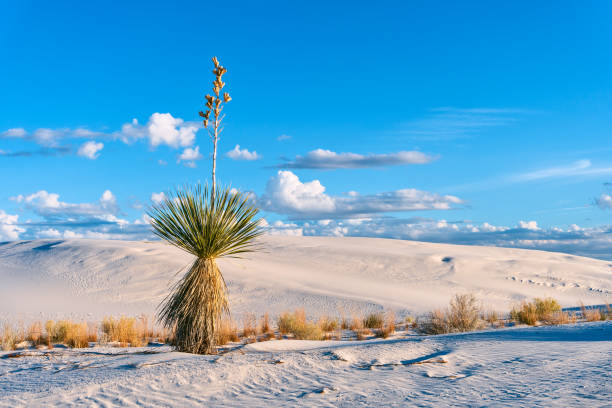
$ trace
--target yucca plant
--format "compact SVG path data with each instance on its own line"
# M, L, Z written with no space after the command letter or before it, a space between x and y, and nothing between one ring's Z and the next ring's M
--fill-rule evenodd
M237 257L244 253L251 252L256 248L255 240L262 232L259 226L258 209L251 204L246 195L228 188L216 191L198 184L194 187L186 187L169 194L160 204L152 206L148 213L155 234L175 246L190 253L196 257L186 273L176 284L171 293L160 306L159 321L166 327L174 330L174 346L180 351L201 354L210 354L215 352L216 340L222 315L228 311L227 286L215 260L222 257Z

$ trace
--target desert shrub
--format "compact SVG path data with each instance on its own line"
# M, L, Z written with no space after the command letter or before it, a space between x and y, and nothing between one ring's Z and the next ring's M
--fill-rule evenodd
M510 314L510 318L524 324L534 325L540 322L547 324L558 324L553 322L564 320L560 317L561 307L555 299L549 298L542 299L537 298L530 302L522 302L520 306L513 308Z
M272 329L270 325L270 323L269 314L266 312L261 319L260 330L261 333L266 335L272 333Z
M105 340L109 342L118 342L123 346L129 346L138 347L142 345L144 336L143 331L138 329L135 318L122 317L117 320L112 317L104 318L102 325L102 331L105 337Z
M225 319L221 321L220 326L218 332L217 344L222 345L226 344L230 342L235 342L239 341L238 330L235 323L230 319Z
M1 337L0 339L3 352L4 351L9 351L14 350L17 343L17 334L11 325L6 322L3 326Z
M374 329L380 329L383 327L384 321L384 315L381 313L369 313L363 320L363 325L365 328Z
M318 325L307 321L304 310L297 310L293 313L284 312L278 319L278 328L280 333L285 334L293 334L296 339L311 340L320 340L324 338L323 333Z
M396 327L395 324L395 315L393 311L390 311L386 313L383 325L378 331L377 333L379 337L386 338L388 337L395 332Z
M256 318L254 314L252 313L245 313L243 317L243 329L242 333L243 337L248 337L256 335L257 332L256 327Z
M490 310L483 314L482 319L494 327L498 327L503 326L503 322L501 320L500 315L497 311L493 310Z
M451 331L445 311L438 309L429 313L427 317L421 325L421 331L428 334L443 334L448 333Z
M328 316L324 316L319 319L318 324L320 328L323 332L331 332L336 331L339 327L339 323L337 319L332 318Z
M49 343L59 343L64 344L70 347L79 348L88 347L88 334L87 325L85 322L77 323L67 320L61 320L57 322L50 320L45 323L45 329L47 333Z
M465 332L475 330L482 326L482 322L480 318L481 313L475 296L471 294L457 294L451 300L449 306L446 310L433 310L427 317L421 326L421 331L430 334L441 334L455 332Z
M462 332L471 331L478 328L480 324L480 310L475 296L471 294L458 294L451 300L448 316L449 325L454 332Z

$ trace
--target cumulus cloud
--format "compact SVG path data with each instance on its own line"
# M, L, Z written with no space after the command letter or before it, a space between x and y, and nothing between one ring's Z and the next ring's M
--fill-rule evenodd
M88 141L79 147L77 154L80 156L93 160L97 159L99 156L99 152L103 149L104 145L103 143L92 141Z
M292 171L278 171L277 175L268 180L265 193L257 199L260 206L265 210L281 214L286 214L293 218L352 218L366 215L395 212L422 210L447 210L463 202L458 198L448 195L442 195L414 189L405 189L371 195L360 195L354 192L346 196L330 196L325 193L325 187L317 180L302 182Z
M195 139L195 134L199 127L194 124L185 124L183 120L179 118L175 118L169 113L154 113L150 118L147 127L150 144L154 147L164 144L174 148L184 147L192 145Z
M166 196L164 192L154 193L156 192L152 193L150 198L152 202L156 204L160 204L162 202L166 199Z
M188 148L184 149L182 153L179 156L177 162L182 162L180 161L186 162L185 165L189 167L196 167L195 160L201 160L202 156L199 151L199 145L194 148Z
M519 228L524 229L536 231L540 229L538 226L536 221L519 221L519 225L518 223Z
M413 164L425 164L434 160L434 157L417 151L402 151L394 153L384 154L372 154L364 155L353 153L337 153L329 150L317 149L308 153L304 156L297 156L294 160L278 165L279 168L308 169L326 169L359 168Z
M21 195L10 198L13 200L24 205L28 209L48 220L54 220L61 219L75 221L84 217L93 217L98 220L112 222L121 222L121 220L115 217L119 212L116 202L115 196L108 190L104 191L97 203L71 203L60 201L59 194L51 193L41 190L37 192L29 195Z
M20 233L25 232L25 229L21 228L18 224L18 215L7 214L4 210L0 210L0 241L15 240L19 238Z
M252 161L256 160L261 159L261 155L260 155L255 151L251 152L245 148L241 150L240 145L236 144L235 148L226 153L226 156L234 160L241 160Z
M604 209L612 209L612 196L608 194L604 193L602 193L599 197L595 199L596 204L599 208Z
M166 145L175 149L192 146L195 140L196 133L202 126L197 122L185 122L182 118L177 118L168 113L153 113L145 125L141 125L136 119L122 125L121 130L113 132L98 132L83 128L60 128L56 129L46 128L39 128L29 132L22 128L12 128L0 133L0 138L20 138L31 141L46 148L61 147L60 142L67 139L84 139L117 140L130 144L142 139L147 139L151 147Z
M336 220L295 221L286 229L301 230L301 235L312 236L344 236L389 238L441 243L511 247L552 251L612 260L612 226L602 226L590 228L582 228L574 224L566 228L553 227L533 229L523 228L520 222L514 227L494 225L486 222L479 224L461 221L455 222L421 218L400 219L389 217L377 217L373 218ZM283 234L283 227L273 230L274 235Z

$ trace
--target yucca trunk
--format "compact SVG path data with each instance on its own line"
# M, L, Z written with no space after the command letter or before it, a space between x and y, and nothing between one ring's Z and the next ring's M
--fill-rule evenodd
M185 275L176 285L175 289L163 304L160 313L160 320L168 327L173 327L175 331L174 339L174 345L178 351L201 354L211 354L216 352L216 335L222 315L228 311L227 288L220 271L214 259L199 258L194 261L189 270Z

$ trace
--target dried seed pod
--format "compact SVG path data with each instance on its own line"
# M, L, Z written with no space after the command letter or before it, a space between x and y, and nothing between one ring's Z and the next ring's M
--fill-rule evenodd
M217 57L213 57L212 60L213 64L214 62L215 67L218 67L219 65L219 63Z
M223 96L224 100L225 103L226 101L226 103L230 101L231 101L232 98L230 97L229 93L225 92Z

